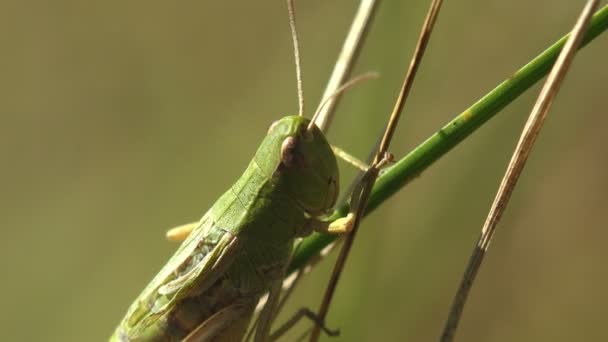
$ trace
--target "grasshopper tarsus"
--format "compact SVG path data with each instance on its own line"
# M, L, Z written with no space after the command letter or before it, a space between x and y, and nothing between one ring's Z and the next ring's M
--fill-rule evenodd
M326 326L324 321L313 311L306 307L302 307L287 321L278 329L271 335L270 340L273 341L277 340L279 338L296 324L303 318L308 318L314 323L315 327L317 327L330 337L336 337L340 335L340 329L331 329Z

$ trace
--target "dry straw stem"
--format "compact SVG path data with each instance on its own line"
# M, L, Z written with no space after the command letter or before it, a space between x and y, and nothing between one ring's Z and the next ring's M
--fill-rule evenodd
M359 225L368 201L371 190L379 173L379 164L383 162L401 115L402 111L428 43L443 0L432 0L418 39L414 53L406 73L394 107L387 124L385 132L377 151L372 165L361 179L360 187L355 187L352 196L350 212L354 212L355 216L352 230L346 237L335 265L322 302L317 317L320 322L324 322L342 272L358 231ZM310 342L317 342L320 336L321 327L318 323L313 329L310 338Z
M319 105L314 123L326 134L331 124L340 96L332 96L345 81L350 77L353 67L357 60L368 32L378 4L378 0L362 0L356 13L337 60ZM325 99L329 99L324 105L323 103Z
M459 322L469 293L502 215L506 209L507 205L546 117L548 112L573 59L577 49L588 26L593 12L597 8L599 0L589 0L586 4L574 27L570 36L561 52L544 85L525 125L521 136L510 161L486 220L482 228L479 240L473 251L458 291L455 297L441 338L441 342L448 342L453 340Z

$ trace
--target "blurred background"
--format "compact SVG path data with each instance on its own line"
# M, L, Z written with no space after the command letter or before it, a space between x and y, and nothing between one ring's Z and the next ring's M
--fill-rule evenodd
M197 220L241 174L272 120L297 112L295 77L285 1L170 2L166 1L5 1L0 3L0 91L1 221L3 236L0 252L2 307L0 317L3 339L14 341L106 341L132 301L177 247L163 238L169 227ZM579 54L546 124L476 282L458 334L458 341L608 340L604 325L608 296L606 212L608 208L608 156L605 139L608 36L603 35ZM436 341L466 264L522 126L539 90L536 86L381 207L365 220L327 320L343 332L338 341ZM570 29L585 1L491 1L446 2L391 149L399 158ZM331 142L364 159L388 115L428 6L427 1L384 1L379 11L355 73L378 71L382 77L347 92L328 136ZM308 115L316 107L356 7L353 1L297 1L297 17L302 49L304 84ZM319 305L335 254L312 272L297 290L283 318L303 305ZM341 163L343 185L349 182L355 170ZM288 341L310 325L303 322Z

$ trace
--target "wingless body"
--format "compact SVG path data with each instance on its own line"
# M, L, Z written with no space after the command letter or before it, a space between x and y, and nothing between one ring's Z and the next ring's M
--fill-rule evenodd
M111 341L241 341L250 321L259 298L266 292L279 288L292 252L294 238L308 234L314 229L328 225L319 219L327 214L334 204L338 193L338 172L336 160L326 139L316 125L309 126L309 120L300 116L288 116L274 123L243 175L211 208L165 266L130 307L125 317L111 337ZM257 327L266 331L256 333L256 340L267 339L270 322ZM272 299L261 312L268 318L273 316Z

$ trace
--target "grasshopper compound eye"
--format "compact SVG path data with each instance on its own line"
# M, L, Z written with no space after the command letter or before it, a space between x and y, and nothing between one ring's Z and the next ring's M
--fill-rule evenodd
M292 166L296 158L297 138L292 136L288 136L283 142L281 146L281 163L288 167Z

